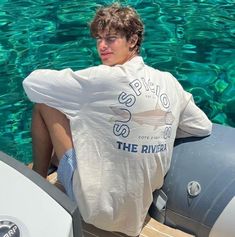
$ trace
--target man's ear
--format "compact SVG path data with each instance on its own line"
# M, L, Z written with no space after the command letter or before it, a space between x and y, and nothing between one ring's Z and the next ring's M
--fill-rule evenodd
M131 36L129 40L131 50L132 49L134 49L135 48L138 41L138 36L139 35L135 34Z

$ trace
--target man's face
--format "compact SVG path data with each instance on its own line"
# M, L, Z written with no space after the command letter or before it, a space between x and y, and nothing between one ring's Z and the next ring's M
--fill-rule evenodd
M107 33L105 32L98 35L97 40L97 49L102 62L104 65L113 66L119 64L123 64L132 58L136 53L135 51L130 51L131 47L133 47L133 42L127 41L125 37L124 37L119 34L113 32L109 32Z

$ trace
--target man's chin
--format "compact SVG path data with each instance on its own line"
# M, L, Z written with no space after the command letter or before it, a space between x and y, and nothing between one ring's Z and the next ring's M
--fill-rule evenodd
M110 66L114 66L116 64L107 60L101 60L103 65Z

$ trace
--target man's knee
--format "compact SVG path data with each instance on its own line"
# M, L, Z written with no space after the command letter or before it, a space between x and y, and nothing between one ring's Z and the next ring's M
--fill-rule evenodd
M34 111L33 109L34 116L36 115L40 115L44 120L59 119L67 119L65 115L65 114L60 111L45 104L39 103L38 103L34 105Z
M51 109L52 111L57 110L53 108L48 106L48 105L40 103L36 103L34 106L34 113L39 113L39 114L43 112L44 113L45 112L49 112Z
M48 110L47 105L39 103L36 103L33 108L33 117L36 118L41 117L41 118L43 117L42 114L45 113L45 110Z
M35 125L31 127L34 128L38 129L38 125L39 126L43 127L53 123L53 121L57 121L59 117L60 118L64 116L62 113L55 109L46 105L47 104L37 103L34 106L33 111L32 124Z

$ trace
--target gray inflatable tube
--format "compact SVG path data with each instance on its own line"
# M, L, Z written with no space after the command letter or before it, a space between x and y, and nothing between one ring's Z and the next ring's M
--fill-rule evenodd
M225 126L216 124L213 124L213 130L211 136L203 138L190 138L178 139L175 144L171 166L170 170L166 176L162 190L166 196L162 199L167 200L166 205L159 210L157 207L157 200L159 197L159 189L154 194L154 201L149 211L151 216L161 221L170 226L178 228L195 235L199 237L235 237L235 226L234 222L235 218L235 128Z

